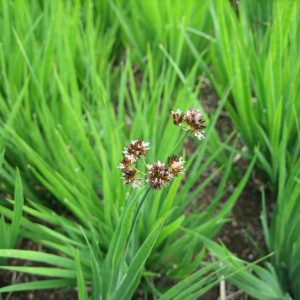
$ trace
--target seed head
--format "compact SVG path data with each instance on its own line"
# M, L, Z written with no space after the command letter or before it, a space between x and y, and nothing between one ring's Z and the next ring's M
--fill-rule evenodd
M206 128L205 121L203 117L198 109L191 109L186 112L186 121L187 123L191 128L193 132L197 132L202 131Z
M125 155L121 162L119 163L118 168L122 170L129 168L130 166L136 162L136 160L135 156L131 155Z
M182 113L178 108L176 111L172 111L173 122L175 125L179 125L185 130L189 131L196 137L200 140L204 139L205 138L204 134L204 130L206 127L205 120L202 115L200 111L197 109L191 109L186 112L187 113ZM183 121L185 124L182 125Z
M171 181L173 177L172 175L166 167L165 164L158 161L158 162L148 165L149 170L147 174L147 181L152 189L160 189Z
M185 117L184 113L180 112L182 111L178 109L175 111L171 111L172 116L173 118L173 122L175 125L179 125L180 124L184 121Z
M168 170L172 175L176 177L177 176L184 173L184 169L183 166L184 162L182 158L183 157L179 157L174 155L170 157L169 156L167 161L168 165Z
M126 168L122 170L123 178L125 184L130 184L135 188L140 186L140 179L138 179L137 175L137 171L136 169L132 169Z
M149 150L149 143L144 142L140 140L133 140L127 148L125 147L123 152L125 156L130 155L131 155L136 159L143 155L144 156L146 155L148 150Z

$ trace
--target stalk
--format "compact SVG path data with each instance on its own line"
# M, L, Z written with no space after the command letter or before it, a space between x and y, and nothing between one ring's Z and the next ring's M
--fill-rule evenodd
M187 137L189 133L189 131L185 132L184 134L177 144L174 148L173 152L170 153L175 154L176 154L177 151L184 142Z
M132 233L136 225L138 217L139 212L148 195L150 191L150 188L148 188L145 193L141 199L138 203L137 207L135 211L133 222L131 226L131 228L128 236L127 243L128 244L129 244Z

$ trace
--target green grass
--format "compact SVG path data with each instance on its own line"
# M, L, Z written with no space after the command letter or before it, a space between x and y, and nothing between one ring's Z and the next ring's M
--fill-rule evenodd
M210 47L208 61L203 61L201 53L190 39L189 34L185 31L186 40L189 44L191 52L209 77L217 93L221 94L230 83L231 89L225 108L242 141L248 148L249 155L257 154L257 167L266 175L261 177L265 186L272 189L272 197L276 199L275 209L268 227L267 220L267 207L264 203L262 222L268 250L274 254L270 260L271 265L263 270L270 275L262 276L273 279L268 283L277 294L270 298L275 299L295 299L299 298L298 267L296 261L299 256L298 243L296 232L299 228L298 206L299 198L299 113L300 109L299 92L299 30L298 21L299 7L298 3L274 2L242 1L238 8L238 16L232 7L225 1L218 1L210 7L214 26L214 37ZM250 274L244 274L250 277L243 283L240 271L235 280L229 279L250 294L259 299L268 299L261 291L265 290L255 276L252 280ZM221 259L226 255L226 251L210 248L215 255ZM240 269L240 264L229 265L236 270Z
M18 241L20 234L21 221L24 201L23 196L23 190L19 171L16 172L15 187L13 203L13 208L11 212L11 223L7 224L3 215L1 213L0 226L1 236L2 236L0 244L0 249L11 248L15 247Z
M0 0L0 175L1 179L0 232L4 234L0 242L0 270L20 272L42 276L42 280L14 284L0 288L0 293L53 288L76 288L79 299L129 299L140 293L145 299L196 299L218 284L224 278L257 299L296 299L300 297L298 279L299 177L300 128L298 118L300 109L299 92L299 5L282 2L242 0L236 8L227 1L195 0L179 1L79 1L71 2L53 1L33 2ZM200 142L189 137L177 150L185 159L186 174L175 179L170 186L159 191L135 190L123 184L117 165L122 157L122 150L131 140L140 139L151 143L146 162L166 161L185 133L170 120L170 110L199 108L207 120L206 138ZM223 246L212 241L229 219L232 209L247 183L253 167L263 172L262 178L276 200L271 220L267 218L268 208L264 202L261 219L267 246L266 256L253 263L248 263L237 258ZM220 100L214 112L207 115L202 104L202 74L208 77ZM232 122L234 130L222 141L214 127L225 110ZM15 249L22 239L28 239L41 246L44 252ZM238 154L248 159L249 164L244 172L233 166ZM9 258L35 262L34 266L10 265ZM201 200L208 186L215 186L208 202ZM215 262L207 262L207 249L216 258ZM241 149L237 145L247 145L246 154Z
M1 174L8 193L13 187L16 165L20 169L23 179L26 202L23 208L23 216L17 219L22 229L22 237L31 240L55 253L55 261L59 261L60 255L73 264L63 267L55 263L53 268L2 266L7 270L32 273L56 278L40 282L24 283L2 288L1 292L66 286L71 287L77 286L80 299L85 299L88 286L95 292L90 296L95 300L100 292L104 299L129 299L142 284L144 294L164 293L167 280L181 280L193 273L204 259L203 244L181 230L182 225L211 238L221 229L247 181L251 168L246 174L221 209L217 209L230 184L229 180L234 152L228 152L217 136L214 125L222 106L209 119L206 141L196 145L193 153L186 156L187 177L180 176L168 189L150 193L140 212L135 229L131 232L133 209L141 194L124 186L117 165L121 158L123 147L133 139L140 138L151 143L148 161L166 160L183 132L172 124L170 117L170 109L197 107L201 108L198 99L200 84L196 85L196 66L183 75L179 69L182 46L174 49L165 57L169 47L157 51L144 47L147 63L143 68L142 77L135 69L135 52L127 49L126 59L116 66L112 62L115 37L120 20L122 29L125 25L120 16L117 23L108 25L110 20L95 19L98 9L92 10L90 3L65 4L57 1L29 5L2 1L2 15L1 22L3 29L1 55L1 114L2 122L1 131L2 143L7 148ZM212 180L221 174L222 178L209 206L197 204L197 197ZM3 250L1 257L13 257L17 255L46 263L48 258L36 253L19 250ZM217 156L227 153L222 165L199 184L199 178L209 170ZM8 201L0 209L5 219L14 219L14 213ZM153 292L153 281L158 275L163 278ZM121 12L111 3L113 14ZM98 8L104 14L108 8ZM64 211L69 217L61 216ZM167 22L162 15L162 22ZM218 143L218 148L211 146Z
M264 192L263 194L263 209L261 215L267 249L270 254L262 258L268 260L261 267L246 262L239 259L234 255L223 245L221 246L202 236L198 236L201 241L203 241L210 251L218 260L220 264L224 265L224 270L219 270L218 265L214 267L216 271L221 273L226 279L257 299L288 299L298 299L300 295L299 284L299 255L300 243L298 235L299 229L299 202L300 188L299 184L300 166L300 162L299 158L288 174L284 159L280 164L278 194L275 209L269 222L266 207L266 201Z
M299 181L300 171L300 160L298 159L289 171L287 169L285 165L285 161L281 162L280 166L279 175L278 191L276 207L268 228L266 209L262 213L262 222L264 226L266 241L267 245L270 250L275 252L272 262L276 270L280 282L286 292L289 292L296 299L300 297L299 280L299 272L300 272L298 260L299 255L300 243L298 236L299 223L300 221L298 215L300 209L299 205L300 189Z
M267 176L272 188L276 187L278 181L279 165L282 155L286 156L288 166L292 166L299 155L299 130L298 117L300 109L299 92L300 85L298 80L300 71L299 58L299 28L297 18L300 9L297 2L290 3L283 1L274 3L273 8L269 1L253 5L248 1L241 1L239 8L239 17L227 1L218 1L210 7L214 26L214 36L209 52L209 60L203 64L201 53L186 34L186 38L195 57L206 71L217 93L221 95L230 83L231 89L229 100L225 106L234 126L251 153L257 152L259 167ZM287 139L284 143L285 149L282 153L283 142ZM256 11L256 21L252 20ZM209 64L212 68L208 69Z

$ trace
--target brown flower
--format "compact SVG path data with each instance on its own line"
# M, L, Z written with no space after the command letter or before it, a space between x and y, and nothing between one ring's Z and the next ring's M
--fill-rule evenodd
M206 128L205 121L202 115L198 109L191 109L186 112L186 120L187 124L191 127L193 131L201 131L205 129Z
M186 112L186 123L189 125L192 132L197 138L201 140L204 139L204 130L206 127L205 120L202 115L200 111L197 109L191 109Z
M170 182L171 181L173 177L166 167L165 164L159 161L156 163L148 165L149 170L147 174L147 181L152 189L159 189Z
M204 139L204 130L206 127L205 120L202 115L200 111L197 109L191 109L184 113L177 109L176 112L172 111L173 123L182 127L184 130L191 131L194 136L201 140ZM185 124L181 123L185 122Z
M184 173L184 169L183 166L184 162L182 158L183 157L179 157L174 155L170 157L169 156L167 161L168 165L168 170L172 175L176 177L177 176Z
M137 171L136 169L132 169L126 168L122 170L123 178L125 184L130 184L135 188L140 186L140 179L138 179L137 175Z
M132 155L125 155L121 162L119 163L118 168L122 170L125 169L129 168L130 166L136 162L136 158Z
M175 111L171 111L172 116L173 118L173 122L175 125L179 125L180 124L184 121L185 117L184 113L180 112L182 111L178 109L174 112Z
M143 155L144 156L146 155L148 150L149 150L149 143L144 142L140 140L133 140L127 148L125 147L123 152L125 156L130 155L131 155L136 159Z

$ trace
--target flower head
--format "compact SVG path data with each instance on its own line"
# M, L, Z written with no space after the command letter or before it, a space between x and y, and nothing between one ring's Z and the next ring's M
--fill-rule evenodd
M184 162L182 158L174 155L169 157L166 164L159 161L152 164L146 164L144 160L143 161L146 165L148 169L146 175L143 170L137 169L138 165L137 163L142 155L146 155L149 148L149 143L146 143L140 140L133 140L129 146L124 148L123 154L123 158L117 167L121 170L124 184L130 184L133 188L141 186L142 177L138 176L138 172L139 173L145 176L146 181L151 189L159 190L164 186L170 183L174 178L180 174L184 173L184 169L183 166ZM183 115L180 111L176 111L176 114L181 114Z
M175 111L171 111L172 116L173 118L173 122L175 125L179 125L180 124L184 121L185 117L184 113L180 112L182 111L178 109Z
M172 175L176 177L177 176L184 173L184 169L183 166L184 162L182 158L183 157L179 157L174 155L167 158L169 159L167 161L168 165L168 170Z
M125 156L130 155L131 155L136 159L143 155L144 156L146 155L148 150L149 150L149 143L144 142L140 140L133 140L128 147L125 147L123 152Z
M147 181L152 189L160 189L171 181L173 177L172 175L166 167L165 164L158 161L158 162L148 165L149 170L147 174Z
M187 124L191 127L192 131L196 132L197 131L202 131L206 128L205 121L202 115L198 109L191 109L186 112L186 120Z
M130 184L135 188L140 186L141 184L141 180L137 176L137 172L136 165L137 161L142 155L146 156L148 149L149 151L149 143L144 142L140 140L135 140L131 142L129 146L124 148L123 154L123 158L119 164L118 167L122 172L122 176L125 184Z
M179 110L173 111L172 110L173 122L175 125L179 125L184 129L188 131L192 132L192 134L200 140L204 139L204 130L206 127L205 120L202 115L200 111L197 109L191 109L186 112L187 113L183 113ZM185 122L184 126L182 123Z
M118 168L122 170L129 168L130 166L136 162L136 157L132 155L125 155L120 163L119 162Z
M140 186L140 180L137 176L137 170L135 169L131 169L127 168L122 170L123 179L125 184L130 184L135 188Z

